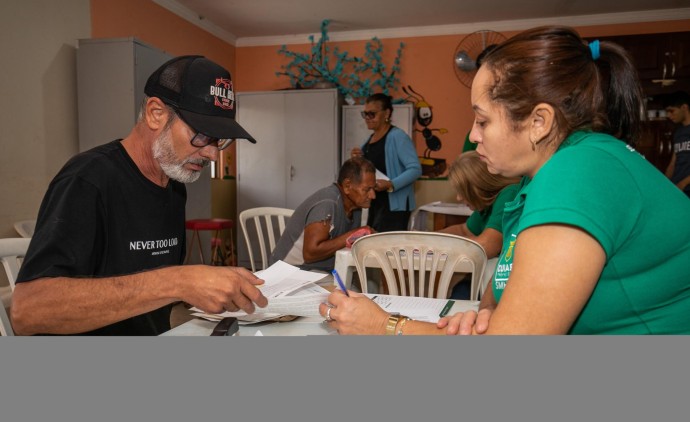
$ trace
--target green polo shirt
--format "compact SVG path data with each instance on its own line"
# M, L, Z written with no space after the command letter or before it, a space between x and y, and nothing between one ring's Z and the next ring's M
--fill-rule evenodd
M492 284L494 296L499 301L512 270L513 247L521 232L530 227L545 224L567 224L583 229L598 241L606 253L607 259L599 280L590 298L571 328L570 334L690 334L690 199L638 153L622 141L601 133L577 132L567 138L558 150L531 180L524 178L516 200L506 204L504 222L504 243Z

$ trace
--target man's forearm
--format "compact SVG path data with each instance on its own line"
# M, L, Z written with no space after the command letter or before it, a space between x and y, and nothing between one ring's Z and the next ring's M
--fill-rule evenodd
M677 187L683 190L690 184L690 176L689 176L679 181L681 182L677 183Z
M326 259L333 257L337 251L345 247L347 238L352 232L348 232L333 239L330 239L315 243L312 247L305 243L303 250L303 256L305 263L317 262Z
M44 278L17 284L13 294L13 302L11 312L14 330L17 334L28 335L42 333L49 334L74 334L89 331L138 315L154 310L179 299L173 289L170 280L165 281L168 269L160 269L124 276L104 278L68 278L64 277Z

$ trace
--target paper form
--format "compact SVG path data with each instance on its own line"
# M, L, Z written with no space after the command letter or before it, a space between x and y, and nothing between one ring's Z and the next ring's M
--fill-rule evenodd
M320 293L296 296L286 296L270 299L266 308L261 308L261 312L266 312L308 317L315 316L320 316L319 309L319 305L326 302L329 294L327 291L324 293Z
M406 296L399 296L375 294L365 294L387 312L392 313L399 313L416 320L432 322L435 323L440 319L439 314L448 303L449 299L442 299ZM467 302L466 309L461 310L476 309L479 302L459 301L462 303Z
M386 180L390 180L388 176L380 171L381 170L376 169L375 178L375 179L380 180L378 179Z

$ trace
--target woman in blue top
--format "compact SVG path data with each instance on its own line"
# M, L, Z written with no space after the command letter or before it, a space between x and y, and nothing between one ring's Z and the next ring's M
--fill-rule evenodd
M368 97L362 115L366 122L367 126L373 133L361 148L355 147L351 153L352 157L363 156L371 161L380 172L386 175L388 179L376 178L376 199L372 201L369 211L367 225L371 227L378 232L401 230L406 230L411 212L415 208L414 183L422 173L421 165L414 144L408 135L400 129L391 125L391 116L393 109L391 97L385 94L377 93Z
M488 55L474 79L471 94L475 120L470 139L478 144L477 151L492 172L508 176L522 176L521 189L515 200L507 204L504 211L503 246L491 287L482 298L479 312L466 312L443 319L436 325L387 314L364 296L335 292L329 296L331 325L341 333L395 333L600 334L689 334L690 326L690 200L631 146L638 136L643 97L635 69L626 51L616 44L596 41L586 44L574 30L566 27L540 27L521 33L503 43ZM321 312L325 317L328 305L321 305Z

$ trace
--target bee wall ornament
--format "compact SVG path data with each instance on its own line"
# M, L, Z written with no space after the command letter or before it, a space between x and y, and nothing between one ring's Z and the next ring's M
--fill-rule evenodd
M449 131L444 128L429 128L433 118L432 106L428 103L422 95L417 92L409 85L406 87L402 86L402 91L408 96L404 99L414 104L415 110L415 119L418 124L422 126L422 129L415 128L414 131L421 133L425 141L427 147L424 153L424 157L420 157L420 161L423 169L423 175L431 177L436 177L446 171L446 164L445 159L435 159L431 158L431 152L440 150L442 145L440 139L432 132L437 132L443 135Z

